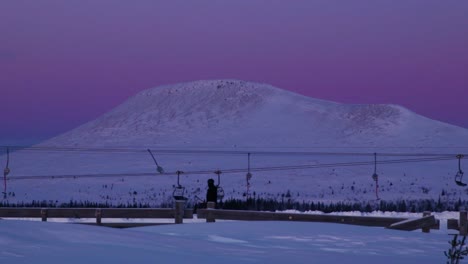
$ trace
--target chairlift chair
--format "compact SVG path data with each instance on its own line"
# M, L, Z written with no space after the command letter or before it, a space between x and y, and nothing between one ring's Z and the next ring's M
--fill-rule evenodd
M218 184L216 185L217 189L217 199L221 201L222 201L223 197L224 199L225 194L224 190L220 185L220 174L223 173L219 170L218 170L213 173L217 174L218 178Z
M463 174L464 174L462 170L461 169L461 160L464 156L460 154L461 155L457 155L458 163L458 171L455 176L455 183L459 186L464 187L468 185L462 181L463 179Z
M146 150L150 153L153 160L157 167L157 171L161 174L165 173L164 172L164 170L158 163L150 149L148 149Z
M177 171L177 186L174 187L173 194L173 198L176 200L188 200L188 198L184 196L185 194L185 187L181 186L179 181L180 175L180 174L184 173L181 171Z
M459 171L455 176L455 182L457 185L462 187L467 186L467 184L463 182L462 181L463 175L463 171Z
M173 198L176 200L187 200L187 197L184 196L185 192L185 187L184 187L180 185L175 187L174 186L173 194Z

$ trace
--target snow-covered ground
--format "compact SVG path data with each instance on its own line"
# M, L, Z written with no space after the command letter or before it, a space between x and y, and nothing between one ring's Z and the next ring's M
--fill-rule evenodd
M82 225L76 223L93 222L95 219L47 219L54 222L42 222L38 219L20 220L0 220L0 263L95 263L155 263L184 263L188 261L194 263L282 263L286 261L296 263L444 263L444 253L449 247L448 242L457 231L446 229L447 218L458 218L458 212L443 212L434 214L441 222L441 228L427 233L390 230L379 227L366 227L338 224L293 222L259 221L218 221L214 223L206 223L204 219L185 219L183 225L163 225L137 228L119 229ZM368 213L356 212L332 213L347 215L398 217L422 217L419 213L377 212ZM173 219L103 219L103 222L152 222L173 223ZM321 214L315 211L306 213Z
M398 231L372 227L365 227L337 224L293 222L254 222L240 221L157 226L125 229L115 229L74 224L9 220L0 220L0 263L17 264L29 263L46 264L65 263L69 264L78 263L96 264L107 263L199 263L211 264L228 263L378 263L445 263L444 251L449 247L448 241L451 237L446 234Z

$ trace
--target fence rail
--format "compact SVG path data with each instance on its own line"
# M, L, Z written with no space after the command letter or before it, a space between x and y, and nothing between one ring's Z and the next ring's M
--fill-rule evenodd
M0 217L9 217L16 218L29 217L33 218L45 216L48 218L96 218L96 213L100 210L102 218L175 218L175 210L170 208L166 209L130 208L129 209L125 208L0 208ZM186 209L184 212L184 218L193 218L193 214L192 210Z
M283 213L265 212L247 211L225 210L203 209L198 209L197 214L198 218L214 219L233 220L260 221L297 221L314 222L337 223L349 224L367 226L387 227L395 223L407 220L407 218L401 218L357 216L329 215L307 214L295 214Z
M193 209L184 209L186 203L182 202L176 202L175 208L96 208L0 208L0 218L41 218L42 221L47 221L47 218L96 218L96 224L102 224L102 218L160 218L174 218L176 223L182 223L184 219L193 219Z
M366 226L383 227L392 229L405 230L409 231L414 230L421 229L425 232L429 232L429 229L440 229L440 222L430 215L430 212L424 212L424 217L422 218L379 217L365 216L355 216L311 214L283 213L248 211L224 210L214 209L214 203L208 203L208 209L197 209L197 218L205 218L207 222L215 222L216 219L229 220L262 221L292 221L315 222L335 223L357 225Z
M361 216L331 215L288 213L284 213L249 211L227 210L214 209L214 203L208 202L208 209L197 209L197 218L204 219L208 222L215 222L216 219L231 220L258 221L294 221L313 222L336 223L366 226L383 227L402 230L414 230L421 229L425 232L429 232L429 229L439 229L441 223L433 217L429 212L424 212L424 217L419 218L383 217ZM161 208L0 208L0 218L41 218L43 222L50 218L96 218L96 224L117 227L127 227L151 225L156 225L162 223L102 223L102 218L173 218L176 224L183 223L183 219L192 219L194 216L192 209L185 209L185 201L176 201L174 208L169 208L165 209ZM460 221L464 231L467 221ZM464 211L462 216L466 216L466 211Z

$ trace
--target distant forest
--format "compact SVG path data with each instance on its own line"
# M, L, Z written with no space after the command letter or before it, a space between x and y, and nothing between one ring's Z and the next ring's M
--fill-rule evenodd
M217 204L217 208L221 209L238 210L269 211L273 211L296 210L301 212L312 211L320 211L325 213L357 211L364 212L380 211L387 212L409 212L418 213L426 211L436 212L449 211L459 211L460 207L464 207L468 209L468 201L459 199L457 202L443 202L439 199L437 200L427 199L421 200L377 201L361 203L357 202L352 203L348 202L316 202L280 201L272 199L253 198L247 199L229 199ZM71 200L63 204L56 201L39 201L12 203L5 201L0 201L0 207L42 207L65 208L169 208L173 207L173 203L162 203L156 206L145 203L131 203L114 205L109 203L101 203L89 201L77 201ZM188 202L186 207L196 209L206 207L204 203L196 203Z

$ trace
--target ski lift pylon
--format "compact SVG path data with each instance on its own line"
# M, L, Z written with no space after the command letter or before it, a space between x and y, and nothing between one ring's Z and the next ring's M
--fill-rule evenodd
M9 150L8 146L6 150L7 153L7 157L6 166L4 170L4 185L3 198L6 199L7 197L7 176L10 172L9 165Z
M374 172L372 176L372 178L375 182L375 191L376 199L379 200L380 200L378 193L378 186L379 188L378 181L378 175L376 171L377 165L377 153L374 153Z
M463 176L464 172L461 169L461 160L464 156L460 154L456 156L458 160L458 171L455 176L455 182L457 185L463 187L468 185L461 180L463 180Z
M248 199L250 196L250 181L252 177L252 175L250 171L250 157L251 153L248 153L248 170L246 176L246 195Z

